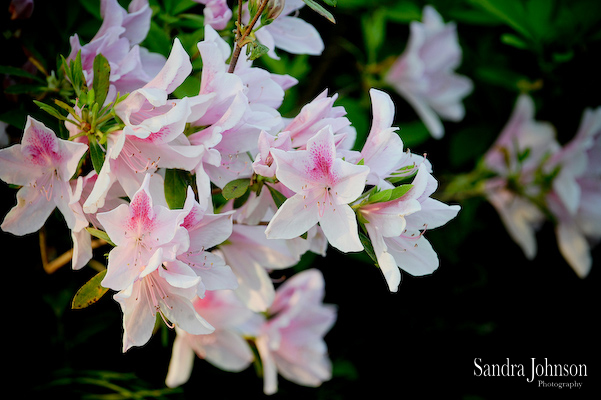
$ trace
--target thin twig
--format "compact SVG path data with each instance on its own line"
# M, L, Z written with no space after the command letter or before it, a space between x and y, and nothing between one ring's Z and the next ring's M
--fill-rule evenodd
M246 26L244 31L241 35L237 35L240 30L241 22L241 0L239 0L238 25L235 45L234 52L231 59L229 64L228 73L233 73L235 69L238 59L246 38L251 33L254 26L260 17L268 3L268 0L263 0L257 12L248 26Z
M48 254L46 248L45 231L41 228L39 237L40 243L40 250L43 267L46 273L51 274L55 272L60 268L68 263L72 259L73 253L73 249L70 249L51 261L48 260ZM92 250L102 246L107 244L107 242L101 239L92 240L91 244Z

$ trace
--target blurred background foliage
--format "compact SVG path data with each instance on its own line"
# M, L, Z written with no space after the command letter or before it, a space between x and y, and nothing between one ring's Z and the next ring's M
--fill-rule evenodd
M598 323L600 248L593 250L594 265L588 278L580 280L559 254L551 224L544 225L538 234L539 255L529 263L509 237L493 208L481 199L444 200L463 206L458 218L428 235L440 258L440 268L431 276L416 278L404 274L398 293L389 293L381 274L364 255L345 256L331 249L327 258L307 254L297 269L313 266L323 271L326 281L326 302L338 304L338 322L326 338L334 367L334 378L317 389L302 387L280 379L280 391L271 398L344 399L358 396L403 398L488 399L524 394L545 398L592 398L587 390L598 390ZM441 186L436 194L443 198L445 185L457 174L469 172L496 138L507 121L519 92L529 92L537 105L536 119L552 122L562 144L575 134L585 107L600 107L601 2L594 0L339 0L336 7L325 6L337 19L334 25L307 8L300 11L301 17L316 26L326 45L322 57L288 55L279 50L280 61L262 57L256 63L275 73L286 73L298 78L299 84L288 91L281 113L288 118L325 89L340 96L336 104L344 106L358 133L359 147L370 128L371 112L368 89L373 86L389 92L396 105L395 123L406 146L416 153L427 153ZM71 299L78 288L96 273L91 267L72 272L68 266L50 275L43 270L37 234L19 238L2 233L3 265L12 301L7 304L6 344L19 350L4 358L14 378L6 381L26 398L40 398L54 395L66 399L169 399L262 397L262 383L252 368L237 374L224 372L198 359L190 383L171 391L163 387L174 333L162 328L146 346L121 354L121 311L109 295L89 309L71 310ZM57 96L57 90L48 90L60 56L70 53L69 38L76 32L84 43L93 37L101 23L98 0L70 0L61 2L37 1L31 19L13 21L3 10L1 27L3 92L0 115L13 142L18 142L28 114L59 130L55 122L31 102ZM410 21L421 19L421 11L426 3L434 6L446 21L455 21L464 58L457 72L473 79L475 90L465 99L466 119L457 123L445 122L446 134L441 140L432 139L411 107L383 82L382 75L406 46ZM167 56L174 36L178 36L193 59L195 72L175 94L181 97L198 89L201 63L194 46L203 37L202 6L189 0L150 0L155 12L150 32L143 46ZM587 363L590 376L576 379L584 384L582 390L539 388L520 377L496 378L473 377L476 356L491 363L530 363L531 356L561 363ZM72 246L63 221L54 215L45 228L50 260ZM2 209L5 213L14 203L14 190L2 183Z

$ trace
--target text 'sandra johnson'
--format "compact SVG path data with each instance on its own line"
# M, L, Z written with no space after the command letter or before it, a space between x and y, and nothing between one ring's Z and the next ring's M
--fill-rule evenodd
M533 382L536 377L583 377L587 376L587 368L586 364L572 364L550 363L545 357L543 363L537 362L535 358L531 358L531 362L528 369L522 363L512 364L507 357L505 364L492 364L484 363L481 358L474 358L474 376L519 376L526 377L527 382Z

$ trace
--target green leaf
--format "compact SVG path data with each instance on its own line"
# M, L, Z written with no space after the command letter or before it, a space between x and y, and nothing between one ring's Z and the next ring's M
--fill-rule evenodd
M526 38L533 39L532 35L527 25L527 21L528 17L525 10L523 2L517 1L495 0L470 0L470 3L498 18Z
M108 271L105 269L97 274L82 286L76 293L72 302L72 309L83 309L97 302L108 290L108 289L101 286L101 282Z
M34 103L39 106L42 110L46 112L52 116L60 120L65 120L68 118L61 114L60 113L60 112L53 107L49 105L39 101L35 100L33 100Z
M401 197L409 191L413 186L412 184L404 184L391 189L388 189L376 192L369 196L368 201L370 203L375 203L392 201L397 199Z
M98 54L95 58L93 64L93 72L94 70L93 83L92 88L94 92L94 101L102 107L106 99L108 92L110 84L109 77L110 79L110 65L108 61L102 54Z
M98 143L95 135L91 134L88 137L90 151L90 155L93 167L97 174L99 174L101 170L105 160L105 154L102 148Z
M249 60L255 60L263 55L268 53L270 49L266 46L262 44L257 42L253 42L253 44L251 52L249 58Z
M20 68L15 67L11 66L7 66L1 65L0 68L0 75L4 74L8 75L21 77L36 80L42 83L45 83L44 80Z
M321 5L316 2L313 0L303 0L303 2L316 12L330 21L330 22L335 23L335 20L332 14Z
M97 238L105 241L112 246L116 246L111 240L106 232L103 231L95 228L89 227L85 229L93 236Z
M373 246L368 236L361 232L359 232L359 236L360 240L363 245L364 249L368 256L372 259L374 263L378 266L378 263Z
M509 33L504 33L506 34L501 35L501 41L506 44L514 47L520 49L526 49L528 48L528 44L523 40L517 36Z
M229 182L225 186L222 191L222 195L223 195L225 199L229 200L233 199L238 198L244 195L248 189L250 185L250 178L243 178L237 179Z
M71 60L70 65L71 76L70 76L73 87L78 97L81 97L83 90L86 86L86 82L85 77L83 73L83 70L81 58L81 49L77 54L75 60Z
M164 192L167 203L170 209L182 209L185 203L185 202L190 181L190 177L188 172L180 169L166 169L165 176Z
M4 89L4 93L9 94L15 94L36 93L40 93L45 91L46 87L40 85L34 84L16 84L9 86Z
M266 187L268 188L275 203L278 208L287 200L286 196L285 196L280 192L276 189L267 184Z

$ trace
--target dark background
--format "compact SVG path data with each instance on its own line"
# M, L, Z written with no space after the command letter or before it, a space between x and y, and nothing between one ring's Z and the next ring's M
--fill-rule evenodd
M441 267L431 276L416 278L404 274L398 293L390 293L381 274L364 255L343 255L331 248L326 258L307 254L302 265L320 268L326 280L326 302L338 305L338 322L326 337L335 377L317 389L298 386L279 377L279 391L272 399L425 398L465 399L530 398L598 398L599 356L599 246L593 252L594 265L587 279L578 278L558 251L553 226L547 222L538 233L538 256L532 261L526 260L518 246L509 238L493 207L479 199L461 200L462 211L456 219L426 235L439 255ZM160 330L146 346L121 353L121 311L109 295L88 309L70 310L72 294L96 272L89 268L74 272L67 266L48 276L42 269L37 233L20 238L1 232L5 291L4 362L10 371L5 384L18 390L15 398L103 398L90 396L109 393L98 382L110 382L134 391L149 390L147 398L159 398L170 357L173 331ZM599 24L588 23L597 29L576 28L577 23L549 24L548 29L566 29L563 39L545 40L539 52L511 47L499 40L500 36L514 31L504 23L453 19L476 2L433 2L446 20L457 20L464 57L459 72L474 79L475 90L465 101L467 115L462 123L444 123L448 133L440 140L429 139L408 127L415 126L415 112L389 89L397 107L397 126L401 127L401 137L417 152L427 152L442 189L454 174L468 172L502 129L511 112L518 92L511 74L544 82L532 95L537 104L537 119L553 122L563 143L575 133L585 107L599 107ZM421 9L423 2L340 2L337 8L330 8L338 20L335 26L304 9L301 15L318 28L328 48L322 57L307 57L299 67L301 84L291 92L286 107L291 115L325 88L339 94L361 136L369 129L370 105L366 100L360 59L349 51L348 42L362 50L365 38L359 20L379 8L397 10L412 4ZM69 53L68 37L77 31L84 41L92 38L100 23L76 1L38 2L31 20L11 21L2 13L3 32L21 31L21 38L2 36L2 65L20 66L24 61L24 49L35 49L51 68L57 54ZM262 381L252 368L238 374L224 372L198 359L189 383L162 398L177 399L262 397ZM490 364L523 363L529 376L531 356L539 362L586 364L588 376L545 381L582 381L582 389L541 388L522 377L474 377L474 358ZM402 51L406 43L407 22L391 13L385 42L378 51L378 61ZM25 114L38 112L26 95L4 95L0 120L23 122ZM71 245L61 217L54 214L46 226L49 244L59 253ZM2 182L0 189L1 208L5 214L14 204L14 190ZM553 53L573 51L569 62L549 62ZM573 2L575 13L589 3L593 15L595 2ZM21 131L11 126L8 131L17 142ZM494 66L497 80L481 71ZM557 1L558 9L568 3Z

